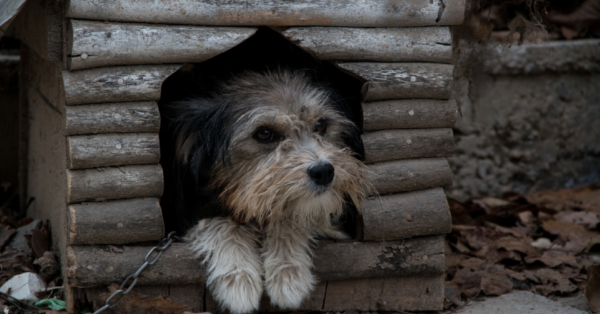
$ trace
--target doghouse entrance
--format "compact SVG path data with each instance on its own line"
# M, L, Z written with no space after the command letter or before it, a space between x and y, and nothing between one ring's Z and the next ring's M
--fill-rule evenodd
M159 107L162 111L164 104L196 97L209 96L217 91L218 84L247 71L260 72L281 70L304 71L317 83L325 85L334 90L344 101L344 108L337 109L343 113L360 128L362 128L363 118L361 102L361 91L364 81L344 72L329 62L316 59L272 29L265 27L259 27L257 32L251 37L235 47L202 63L187 64L163 82ZM167 231L181 229L177 225L168 196L183 189L188 194L195 193L196 183L190 177L183 182L179 179L174 179L167 166L163 166L165 181L165 196L161 201ZM185 218L191 223L187 227L191 227L200 219L219 215L218 210L212 210L209 200L213 195L199 195L197 202L185 205L198 209L198 216ZM161 164L171 163L175 148L165 129L169 127L168 119L161 117ZM357 212L354 205L348 205L342 219L342 225L345 232L354 238L357 232ZM361 147L355 149L357 154L364 155Z

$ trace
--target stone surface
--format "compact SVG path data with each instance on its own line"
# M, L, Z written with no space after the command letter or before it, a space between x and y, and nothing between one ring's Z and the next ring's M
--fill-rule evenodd
M483 71L484 67L475 65L470 80L457 79L457 101L461 104L462 118L455 126L455 140L457 149L454 157L448 158L455 177L454 186L447 191L449 196L462 200L475 196L488 195L498 195L508 191L529 193L537 190L567 188L579 185L592 184L600 180L600 73L595 73L598 67L585 67L588 71L580 71L584 67L550 66L546 59L545 71L538 71L533 74L495 74ZM573 41L571 49L547 50L549 60L561 59L556 54L560 52L567 58L581 48L577 41ZM539 54L541 49L526 49L518 47L520 55L529 50ZM535 68L529 63L521 63L522 67ZM590 65L596 61L585 62L578 58L579 62ZM485 51L478 56L483 59L487 56ZM511 48L506 48L505 54L510 54ZM511 69L517 73L514 63Z
M39 299L34 293L44 290L46 287L44 279L39 275L31 272L27 272L15 276L8 280L5 284L0 287L0 292L7 293L14 298L19 300L26 301L38 301Z
M488 298L483 301L474 301L463 308L453 313L458 314L521 314L584 314L589 313L573 307L556 302L542 296L536 295L528 291L513 291L513 292L494 298Z

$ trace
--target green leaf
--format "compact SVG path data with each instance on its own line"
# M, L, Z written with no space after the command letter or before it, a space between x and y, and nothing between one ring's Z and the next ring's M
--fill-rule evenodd
M37 307L47 307L53 310L57 311L66 310L66 305L65 301L56 299L54 298L49 298L51 299L47 299L41 300L35 303L36 308Z

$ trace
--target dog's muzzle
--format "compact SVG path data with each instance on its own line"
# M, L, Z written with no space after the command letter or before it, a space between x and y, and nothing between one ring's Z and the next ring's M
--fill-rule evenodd
M314 183L320 186L325 186L329 184L333 181L334 175L334 166L330 163L322 163L313 166L308 169L308 173Z

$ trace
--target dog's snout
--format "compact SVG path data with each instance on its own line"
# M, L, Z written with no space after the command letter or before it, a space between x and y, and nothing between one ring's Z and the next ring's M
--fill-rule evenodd
M334 168L332 164L328 163L321 163L323 164L314 165L308 169L308 174L316 184L321 185L326 185L332 182L334 177Z

